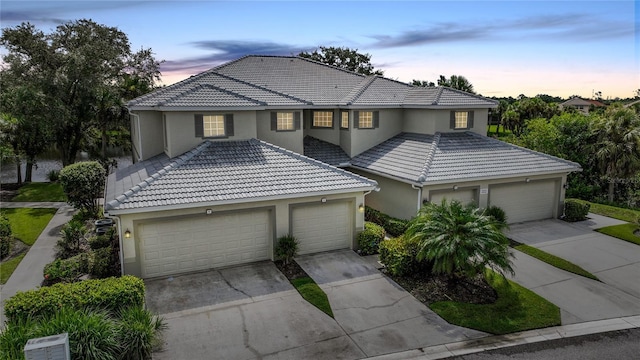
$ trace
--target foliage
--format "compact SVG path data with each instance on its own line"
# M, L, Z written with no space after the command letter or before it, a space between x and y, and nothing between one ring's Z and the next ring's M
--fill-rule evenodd
M58 181L59 177L59 170L50 170L46 175L47 179L51 182L54 183Z
M299 244L297 240L294 236L288 234L278 238L277 244L275 248L275 254L276 258L283 260L285 264L289 264L297 254L299 248Z
M582 203L575 201L570 200L566 200L564 206L564 215L563 220L570 222L573 222L585 220L589 212L590 206L588 203Z
M636 224L631 224L627 223L629 224L624 224L605 227L595 230L601 233L626 241L639 245L640 245L640 236L636 235L634 232L640 230L640 226Z
M61 236L56 245L56 258L65 259L75 256L85 251L87 246L86 234L87 230L85 226L82 222L72 220L63 226L60 232Z
M104 190L105 178L106 174L104 169L99 162L92 161L82 162L70 165L63 168L60 173L60 182L67 197L69 203L79 209L82 209L93 215L97 216L99 207L97 199L101 197Z
M163 318L154 315L148 310L141 307L133 306L129 306L121 309L118 315L119 320L118 327L119 342L121 345L121 350L120 359L141 360L151 359L152 350L160 345L160 333L167 328Z
M333 313L328 299L326 295L322 289L309 277L304 277L291 280L292 285L296 288L303 298L316 307L325 313L333 318Z
M0 214L0 259L2 259L9 255L12 246L14 241L10 223L8 218L1 213Z
M465 206L455 200L448 203L444 198L441 204L428 203L422 207L417 216L411 222L405 235L408 241L414 241L418 243L418 260L426 259L433 262L432 272L436 274L445 274L457 277L471 277L483 272L486 266L501 273L508 272L513 274L508 244L508 240L502 232L504 225L493 218L482 214L480 209L476 208L472 205Z
M493 219L502 224L506 227L507 221L507 217L505 211L501 208L497 206L492 205L485 209L483 213L484 215L492 217Z
M548 119L560 113L558 106L555 104L549 104L537 97L529 98L522 96L516 101L508 105L502 115L501 121L505 128L511 131L518 137L523 134L523 133L526 128L526 122L533 119L540 118Z
M357 237L358 243L358 247L360 254L365 255L370 255L378 253L378 247L380 243L384 240L385 236L385 230L380 226L374 223L370 222L365 222L364 230L359 233Z
M416 242L408 241L403 235L399 237L385 240L381 242L379 246L380 258L380 262L384 264L387 272L394 276L404 276L412 274L426 272L431 270L432 263L425 260L420 261L417 257L418 251L418 247Z
M365 75L383 75L383 70L375 70L371 62L371 55L359 53L357 49L352 49L345 47L327 47L321 46L312 52L302 52L298 54L299 57L306 58L350 71Z
M585 277L595 280L600 281L597 277L579 266L564 259L548 253L539 249L525 244L522 244L515 247L515 249L520 251L526 254L560 269Z
M103 278L120 275L120 270L117 266L118 263L117 258L118 258L117 254L111 246L94 250L91 253L91 265L88 270L89 274L96 278Z
M55 182L47 183L36 183L32 182L21 186L18 190L18 194L11 200L15 202L62 202L66 201L66 197L60 184Z
M405 232L408 225L408 221L392 217L377 210L367 206L365 208L365 220L379 225L383 227L388 234L392 236L401 236Z
M114 241L114 231L116 231L112 228L105 234L91 237L88 240L89 247L93 250L104 248L111 246Z
M561 325L561 317L559 308L533 292L500 276L487 272L485 276L490 284L498 294L498 300L492 304L474 304L450 302L439 302L431 304L430 308L449 323L494 334L504 334L527 330Z
M12 228L13 236L29 246L33 245L39 236L45 228L58 209L46 208L12 208L2 210L4 216L8 218Z
M421 87L434 87L435 85L435 83L430 81L413 79L411 83L410 84L414 86Z
M66 284L61 283L50 286L24 292L19 292L5 302L5 315L9 321L17 321L29 318L36 319L56 312L63 308L98 307L113 312L121 308L123 304L134 306L143 306L145 288L142 280L133 276L126 275L118 278L114 277L105 279L98 279Z
M640 210L627 209L618 207L575 199L569 199L576 202L590 205L590 212L601 215L629 222L634 222L640 214Z
M452 75L447 79L444 75L440 75L440 76L437 82L438 86L444 86L456 89L470 93L475 94L473 86L468 79L463 76L459 75Z
M67 259L57 259L44 266L43 273L44 277L47 284L53 284L63 282L68 283L77 281L84 274L88 272L90 264L89 263L89 255L86 253L82 253Z
M4 262L0 263L0 284L5 284L8 280L11 275L15 270L23 258L27 254L25 253L20 255Z

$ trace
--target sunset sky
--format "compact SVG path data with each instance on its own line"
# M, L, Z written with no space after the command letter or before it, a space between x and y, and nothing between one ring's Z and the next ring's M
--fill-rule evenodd
M158 60L165 60L162 66L163 84L170 84L212 67L248 54L290 55L324 46L344 46L371 54L373 66L383 70L386 77L405 82L415 79L436 81L439 75L463 75L469 79L478 93L488 96L509 96L545 94L564 97L578 95L589 98L594 92L601 91L604 98L631 97L640 86L640 3L635 1L355 1L89 1L2 1L0 5L1 27L12 27L28 21L47 33L64 21L88 18L105 25L117 27L128 35L133 49L152 48Z

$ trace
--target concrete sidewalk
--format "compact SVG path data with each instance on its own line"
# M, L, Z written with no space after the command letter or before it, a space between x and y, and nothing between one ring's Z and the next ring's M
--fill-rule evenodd
M12 274L5 285L0 285L0 328L4 327L5 318L4 313L4 302L19 291L24 291L36 288L40 286L43 279L43 270L45 265L53 261L55 252L54 248L59 237L60 230L64 224L70 221L76 209L64 203L2 203L3 207L8 204L23 204L23 206L10 206L12 207L39 208L58 207L58 210ZM32 206L35 204L62 204L57 206Z
M63 202L0 202L0 208L58 208L58 209L62 207L67 206L67 203Z

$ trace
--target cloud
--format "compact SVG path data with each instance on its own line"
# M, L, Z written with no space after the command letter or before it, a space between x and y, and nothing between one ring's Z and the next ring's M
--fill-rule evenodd
M189 43L199 49L210 51L212 53L201 56L177 60L165 61L161 66L162 72L182 72L197 73L246 55L283 55L285 56L296 55L301 52L314 50L316 47L305 47L273 42L225 40L203 40Z
M77 17L73 14L85 11L96 11L129 8L143 4L154 5L148 1L60 1L52 2L32 1L34 2L24 1L3 1L0 10L0 21L4 24L16 24L24 22L51 24L59 25Z
M0 10L0 21L6 23L37 22L61 24L67 21L62 18L54 17L50 17L51 13L50 12L34 11L20 11Z

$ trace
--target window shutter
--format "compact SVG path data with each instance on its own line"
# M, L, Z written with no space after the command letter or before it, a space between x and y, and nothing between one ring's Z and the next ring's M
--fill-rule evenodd
M355 111L353 112L354 116L354 128L359 128L359 111Z
M234 123L233 114L225 114L225 136L234 136Z
M200 137L200 138L204 137L203 114L195 114L194 116L195 136L196 137Z
M332 114L332 124L331 128L335 129L338 122L336 111L333 111ZM338 113L339 115L339 112Z
M273 131L277 130L277 113L275 112L271 112L271 116L270 121L271 119L271 130Z
M474 126L474 111L469 111L468 114L468 128L473 128Z
M373 125L372 123L374 129L379 127L379 111L373 111L372 118Z
M455 111L451 111L450 114L450 129L454 129L455 127Z
M294 112L294 126L295 130L300 130L301 126L301 113L299 112Z

